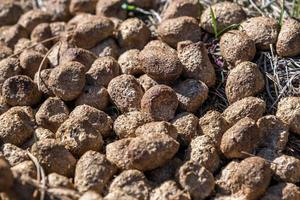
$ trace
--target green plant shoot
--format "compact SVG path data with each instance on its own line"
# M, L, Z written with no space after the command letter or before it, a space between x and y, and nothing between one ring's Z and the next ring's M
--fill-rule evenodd
M282 0L281 10L280 15L279 21L279 25L282 26L283 22L284 15L285 9L284 11L285 4L285 0Z
M218 36L217 24L217 20L214 12L212 8L210 6L210 13L212 20L212 25L215 36L216 39Z
M293 9L292 16L298 18L299 17L300 7L300 0L293 0Z
M121 5L122 9L129 11L135 11L137 7L133 5L130 5L126 3L124 3Z

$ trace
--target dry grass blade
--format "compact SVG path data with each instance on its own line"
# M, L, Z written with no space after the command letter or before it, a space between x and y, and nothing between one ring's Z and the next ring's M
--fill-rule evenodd
M41 71L43 66L46 59L52 51L56 46L58 43L59 47L58 46L59 50L62 44L60 40L59 42L58 42L51 47L51 48L45 55L39 66L38 70L37 83L39 90L41 87L41 82L42 82L44 86L48 89L49 89L47 83L42 79L41 75Z
M37 45L46 43L56 40L60 39L63 36L61 35L57 35L39 42L36 42L28 47L25 47L21 49L16 53L13 54L8 57L9 58L14 57L19 55L25 50L31 49L37 46ZM70 31L65 33L66 34L66 38L67 38L73 34L74 33L73 31Z
M42 167L39 163L36 157L33 155L28 151L27 154L31 160L32 160L36 167L37 171L37 180L40 185L39 189L40 191L40 200L44 200L45 199L46 183L46 178L45 173Z
M250 4L263 16L265 16L265 14L256 4L253 0L249 0Z
M25 50L31 49L35 47L40 44L46 43L60 38L60 36L54 36L56 37L52 37L47 39L40 42L37 42L33 44L28 47L25 47L20 50L16 53L9 56L9 58L17 56L23 52Z
M247 156L251 157L255 157L257 155L254 155L254 154L243 151L241 151L241 153ZM269 163L277 166L278 164L273 162L273 161L263 158Z

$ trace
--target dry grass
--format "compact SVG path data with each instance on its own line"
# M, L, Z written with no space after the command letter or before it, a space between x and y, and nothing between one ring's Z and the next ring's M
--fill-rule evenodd
M300 159L300 137L298 135L294 134L290 134L289 138L285 151L286 154L293 156L299 159Z
M265 89L260 96L267 102L268 113L274 113L278 102L282 97L291 96L300 96L300 57L288 58L281 58L277 56L273 46L270 51L258 52L256 58L253 62L257 63L260 67L265 77L266 85ZM299 17L300 7L300 0L247 0L235 0L235 2L243 6L243 7L249 16L262 16L260 15L271 17L277 19L280 24L285 17ZM212 106L219 110L221 110L227 106L226 96L224 92L224 84L226 81L226 76L227 72L226 67L222 60L218 46L218 44L214 44L216 41L211 42L207 39L210 47L209 52L217 68L217 74L221 80L218 86L211 92L214 100L222 105ZM207 9L211 4L221 1L205 0L200 2L202 2Z
M36 189L39 189L40 194L39 197L40 195L40 200L44 200L45 196L46 188L46 176L44 171L42 167L39 163L36 157L33 155L28 151L27 154L31 160L32 160L36 167L37 171L37 182L39 185L40 186Z
M270 52L259 52L259 57L256 62L261 68L264 73L266 82L265 93L263 97L267 102L268 110L270 113L274 113L278 102L282 97L291 96L300 96L300 58L281 58L277 56L274 51L272 47Z
M276 110L277 104L282 97L291 96L300 96L300 57L280 58L282 57L277 56L273 46L271 46L271 51L263 51L257 52L257 55L254 61L260 68L264 75L266 84L265 85L265 90L261 93L260 97L266 101L268 114L275 114ZM277 19L280 25L285 18L288 17L300 18L300 0L288 0L284 1L280 0L235 0L235 2L243 6L249 16L268 16ZM222 62L218 45L210 43L209 52L216 66L218 78L220 80L216 88L212 89L209 99L201 112L212 108L221 111L225 109L228 104L224 90L226 79L227 71ZM287 146L284 153L300 158L300 137L295 134L291 133L289 139ZM214 1L204 0L206 8Z

